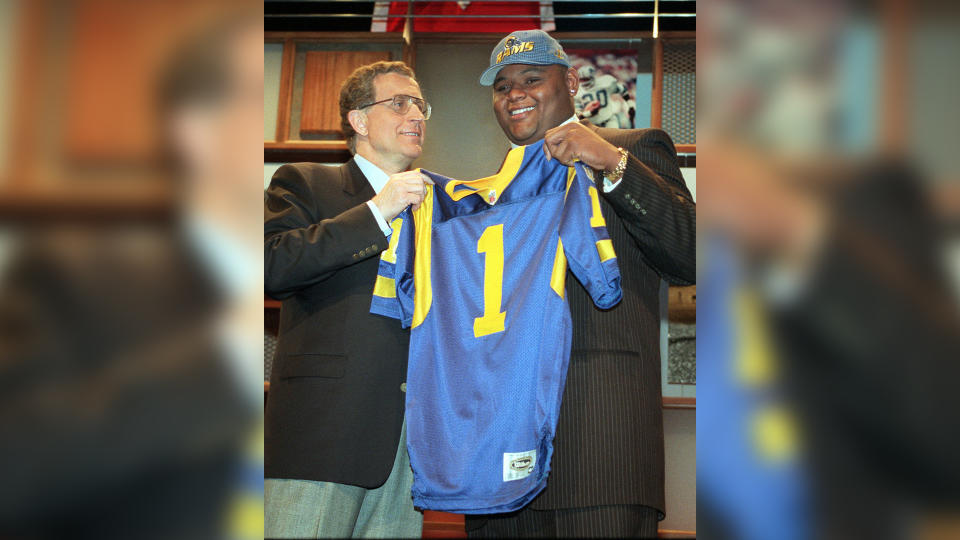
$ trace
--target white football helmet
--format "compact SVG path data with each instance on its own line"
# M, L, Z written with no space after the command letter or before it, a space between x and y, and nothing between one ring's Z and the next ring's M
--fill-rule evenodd
M578 75L581 86L588 89L594 85L595 81L596 68L593 66L588 64L578 68Z

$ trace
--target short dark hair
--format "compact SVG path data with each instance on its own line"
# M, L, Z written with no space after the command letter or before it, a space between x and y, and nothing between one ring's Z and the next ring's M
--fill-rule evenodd
M397 73L409 77L416 81L415 75L411 68L401 61L380 61L357 68L343 83L340 90L339 102L341 121L341 129L344 134L351 153L356 153L356 133L350 124L348 118L348 113L362 105L373 102L375 97L374 79L379 75L391 73Z

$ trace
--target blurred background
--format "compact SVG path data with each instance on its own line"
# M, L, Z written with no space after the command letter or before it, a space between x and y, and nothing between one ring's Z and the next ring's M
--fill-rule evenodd
M8 1L0 3L0 312L0 538L93 537L262 538L262 254L263 4L146 0ZM960 106L960 12L948 2L741 1L717 0L696 5L700 187L697 455L697 535L706 538L960 538L960 394L957 390L960 329Z
M960 236L960 111L957 100L960 77L960 12L955 2L734 1L700 2L698 32L699 248L698 423L698 534L704 538L960 538L960 436L956 384L960 370Z
M338 166L350 159L336 106L340 84L356 67L379 60L402 60L414 69L424 97L433 105L422 154L413 165L456 178L479 178L496 173L509 146L491 108L491 88L478 85L479 74L489 66L491 50L510 32L522 29L547 29L563 46L581 79L578 110L596 124L662 128L674 140L682 178L696 201L696 125L695 121L696 3L688 0L655 3L631 1L584 2L561 0L495 2L450 0L405 2L273 1L264 2L264 188L284 162L309 161ZM670 286L661 281L659 307L660 371L665 457L665 518L659 522L659 534L667 539L696 537L696 286ZM425 511L423 538L466 536L463 514ZM267 297L264 304L265 378L270 378L282 303Z
M263 84L262 4L255 2L201 2L178 0L0 1L0 219L0 533L0 538L262 538L262 357L261 144Z

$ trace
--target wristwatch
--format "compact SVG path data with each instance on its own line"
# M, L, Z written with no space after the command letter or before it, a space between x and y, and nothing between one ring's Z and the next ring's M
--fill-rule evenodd
M604 177L613 184L615 184L621 180L625 171L628 159L628 154L626 150L619 146L617 149L621 156L621 157L615 169L611 173L604 172Z

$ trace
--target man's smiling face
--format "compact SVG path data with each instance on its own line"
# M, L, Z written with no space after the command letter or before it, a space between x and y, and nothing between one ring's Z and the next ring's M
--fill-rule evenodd
M368 136L370 145L385 162L407 162L401 169L421 155L425 129L424 115L412 103L407 112L401 115L393 111L388 102L365 108L369 130ZM374 102L390 98L396 95L406 95L422 98L419 86L413 79L398 73L379 74L374 80L375 95Z
M513 143L520 145L532 144L543 138L546 131L561 124L575 114L570 92L576 90L577 79L576 72L560 65L539 65L513 64L505 67L498 73L493 84L493 104L498 123Z

